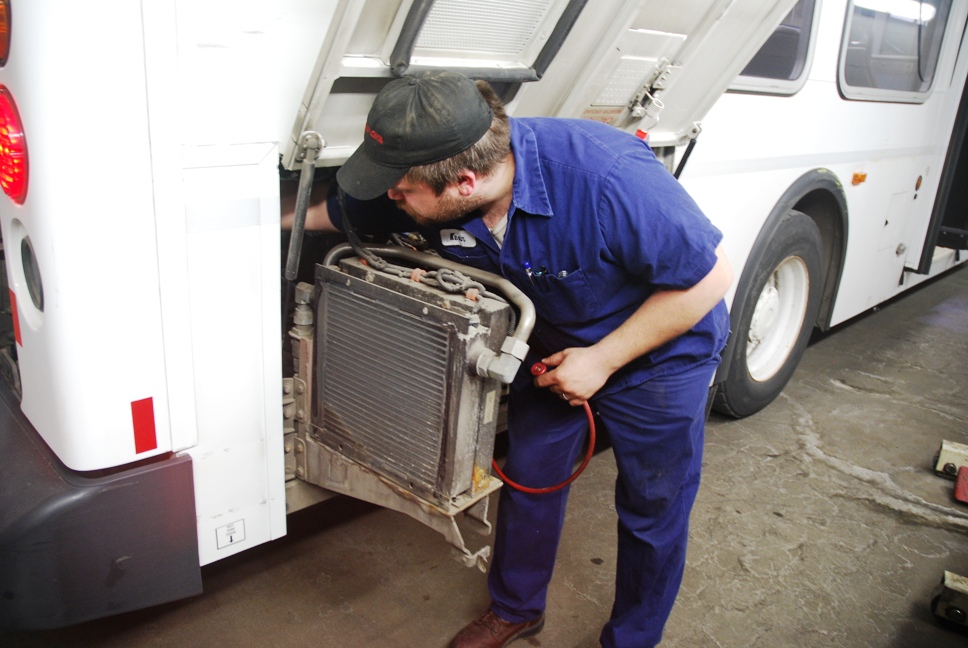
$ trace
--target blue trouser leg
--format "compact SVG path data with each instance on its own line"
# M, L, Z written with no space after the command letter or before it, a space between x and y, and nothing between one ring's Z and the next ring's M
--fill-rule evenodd
M715 366L714 362L688 372L654 379L641 385L594 399L594 406L611 439L620 473L616 485L616 505L619 518L619 538L615 605L601 638L605 648L645 647L657 644L677 594L684 567L689 513L698 488L708 387ZM543 612L565 514L568 488L549 494L526 494L505 486L500 495L493 564L488 578L494 612L510 622L532 620ZM586 434L587 424L583 409L570 407L549 391L532 388L530 377L519 378L512 387L509 415L509 451L504 470L510 479L527 486L540 487L559 483L569 476Z
M596 405L608 430L618 466L615 501L619 519L615 601L610 619L600 635L604 648L649 648L659 643L665 623L676 599L685 565L689 515L699 487L708 387L715 365L711 364L683 373L654 379L638 386L601 399Z
M493 559L488 579L493 611L506 620L516 622L532 620L544 612L547 590L553 569L564 517L568 488L545 494L527 494L505 485L500 491ZM550 391L533 387L531 377L522 372L511 386L508 421L508 454L503 469L508 478L522 485L537 488L556 485L569 477L587 431L587 420L583 409L571 407Z

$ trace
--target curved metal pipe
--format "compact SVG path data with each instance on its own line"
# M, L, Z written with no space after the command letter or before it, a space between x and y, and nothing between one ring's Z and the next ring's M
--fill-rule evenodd
M365 249L377 255L402 259L415 264L458 271L487 286L493 288L503 294L519 311L518 326L510 337L525 343L536 324L536 316L533 304L527 296L509 281L501 276L432 255L401 247L385 245L366 245ZM356 254L354 249L348 242L333 247L323 260L323 265L336 265L337 260Z

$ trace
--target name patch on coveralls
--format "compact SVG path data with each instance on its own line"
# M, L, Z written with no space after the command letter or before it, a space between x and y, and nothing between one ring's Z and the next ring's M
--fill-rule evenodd
M440 232L442 245L447 246L455 246L467 248L471 248L477 245L476 237L465 230L461 229L442 229Z

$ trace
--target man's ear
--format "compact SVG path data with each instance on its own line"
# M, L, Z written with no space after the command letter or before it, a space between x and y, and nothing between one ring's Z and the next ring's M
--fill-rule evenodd
M466 197L471 195L475 192L479 185L479 178L473 171L466 169L460 172L456 185L459 195Z

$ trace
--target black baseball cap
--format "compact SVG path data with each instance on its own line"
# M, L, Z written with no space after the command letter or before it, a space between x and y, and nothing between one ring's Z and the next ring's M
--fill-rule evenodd
M369 112L362 143L336 174L338 183L349 195L361 200L373 199L386 192L404 176L411 167L433 163L453 156L468 149L488 132L494 114L472 80L459 73L446 70L425 70L391 81L379 92Z

